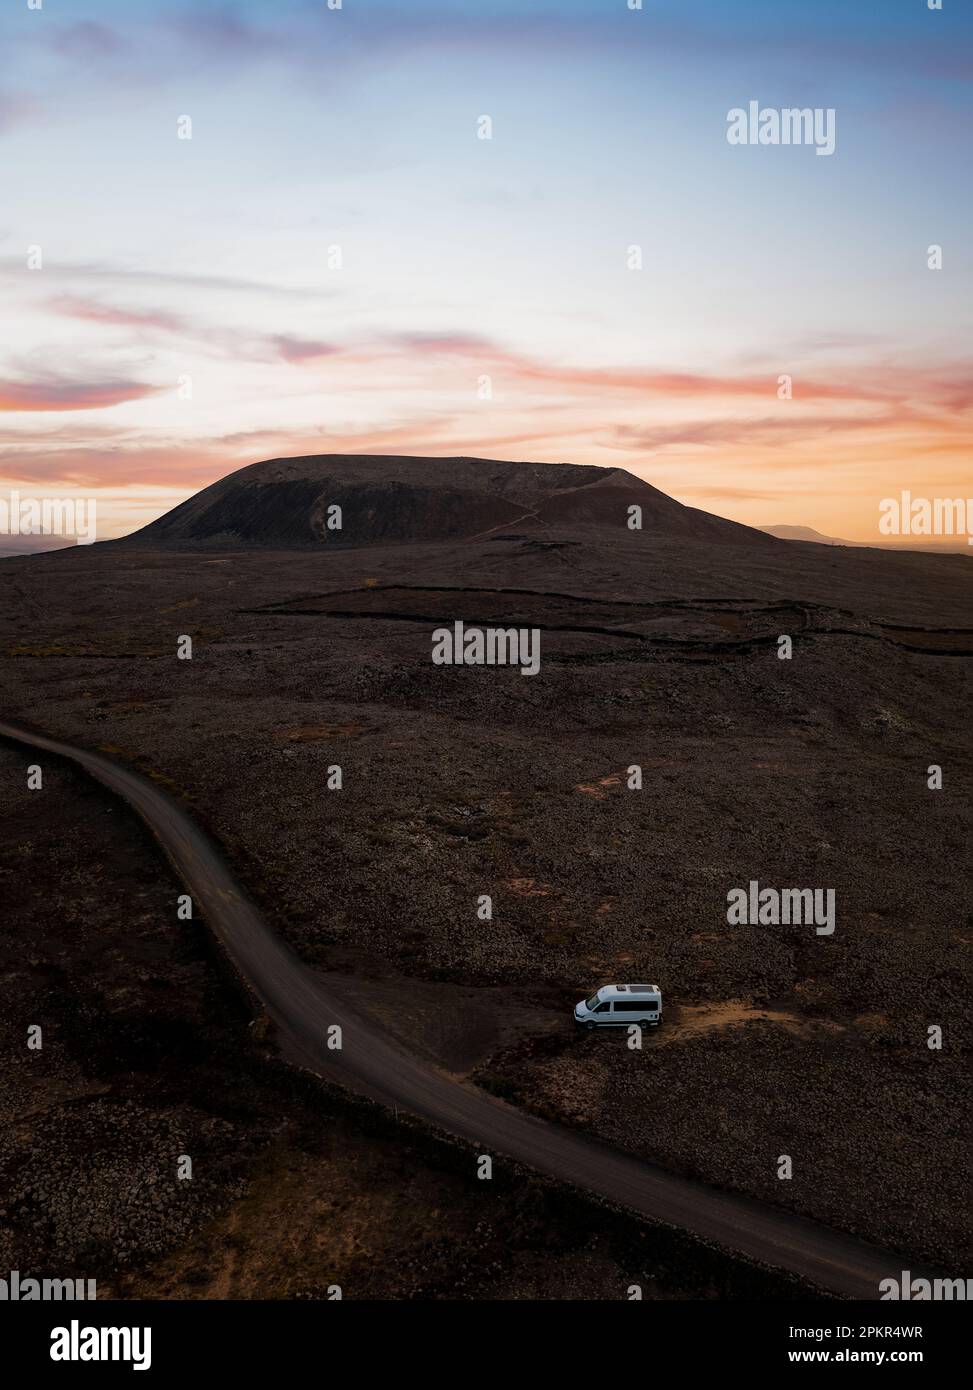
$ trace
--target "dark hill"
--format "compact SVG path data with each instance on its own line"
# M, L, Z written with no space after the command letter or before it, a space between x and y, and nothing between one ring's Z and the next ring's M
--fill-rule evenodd
M189 542L239 542L283 548L324 543L329 545L469 539L516 524L518 528L626 527L630 505L642 507L642 531L665 537L772 546L778 542L758 531L684 505L620 468L478 459L334 454L264 461L239 470L206 488L129 538L126 543L177 544ZM342 530L327 530L328 507L341 506Z

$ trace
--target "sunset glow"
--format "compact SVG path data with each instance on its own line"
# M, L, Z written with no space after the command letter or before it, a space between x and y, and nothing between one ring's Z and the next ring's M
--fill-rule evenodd
M622 466L689 504L756 525L791 523L858 540L878 540L879 500L900 490L967 497L973 439L968 186L970 69L951 57L973 22L964 7L820 0L815 23L769 0L740 15L724 1L644 6L577 0L492 4L489 14L462 0L341 7L298 1L184 7L139 0L93 0L83 7L3 8L0 128L7 191L0 244L5 329L0 370L0 487L98 497L102 536L125 534L234 468L275 455L335 452L456 454ZM726 112L749 102L835 108L835 152L728 144ZM942 247L942 269L929 269L929 247ZM487 113L493 138L476 135ZM192 139L176 134L188 115Z

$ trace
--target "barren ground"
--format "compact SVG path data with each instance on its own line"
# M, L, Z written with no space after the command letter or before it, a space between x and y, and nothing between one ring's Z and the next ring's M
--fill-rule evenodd
M954 1271L968 1255L962 1094L969 1024L969 691L972 564L966 559L788 545L780 552L566 532L448 545L277 552L80 550L0 562L2 710L70 739L108 749L166 781L221 840L270 917L312 964L338 975L390 1028L462 1075L677 1170L759 1196ZM29 931L6 914L2 991L17 1004L3 1049L16 1122L3 1157L11 1269L100 1249L120 1289L294 1295L349 1281L359 1296L615 1296L630 1280L636 1227L527 1184L484 1192L425 1140L290 1078L257 1039L196 924L174 923L175 886L142 833L103 795L52 764L43 793L25 791L25 756L3 750L4 816L17 829L1 867ZM431 629L455 620L543 629L541 673L430 665ZM637 1052L619 1034L576 1034L569 1009L594 984L630 977L660 982L667 1021ZM836 889L837 930L726 925L726 893L749 882ZM669 1246L661 1296L701 1288L739 1297L748 1277L696 1251ZM189 1200L168 1182L120 1207L113 1167L166 1174L177 1143L200 1155ZM23 1020L52 1022L43 1054L23 1054ZM102 1196L72 1183L96 1153ZM777 636L794 636L794 660L777 660ZM194 636L193 661L175 659L180 635ZM492 895L493 922L477 919L477 895ZM930 764L943 765L943 791L927 788ZM343 790L326 790L328 767L342 766ZM945 1029L942 1051L925 1046L931 1024ZM793 1157L794 1178L776 1178L778 1155ZM643 767L643 790L627 789L629 765ZM564 1274L580 1245L584 1268Z

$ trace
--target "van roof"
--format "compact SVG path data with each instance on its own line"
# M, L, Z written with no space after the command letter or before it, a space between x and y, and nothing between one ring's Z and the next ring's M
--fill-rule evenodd
M659 986L654 984L632 983L627 984L615 984L604 986L602 991L613 993L660 993Z

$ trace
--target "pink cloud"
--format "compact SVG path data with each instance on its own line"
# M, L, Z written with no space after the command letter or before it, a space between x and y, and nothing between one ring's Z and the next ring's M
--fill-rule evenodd
M55 412L102 409L157 393L160 388L131 381L83 382L68 382L52 379L34 382L19 382L0 379L0 412Z
M112 327L160 330L164 332L183 333L208 347L215 348L223 355L258 361L280 361L288 363L299 363L317 360L341 352L340 348L322 341L302 339L289 334L263 335L250 339L224 328L212 328L192 322L183 316L159 309L127 308L88 298L65 295L49 300L48 307L55 313L81 321Z
M392 335L390 341L407 349L411 352L433 355L465 355L474 356L497 353L497 347L489 340L479 335L461 332L413 332Z
M338 347L320 342L299 339L282 334L271 336L268 341L283 361L290 363L295 363L317 359L335 354L341 351Z
M48 302L49 307L57 313L83 321L115 326L160 328L169 331L177 331L186 328L186 322L182 317L160 310L143 310L119 308L91 300L64 296Z

